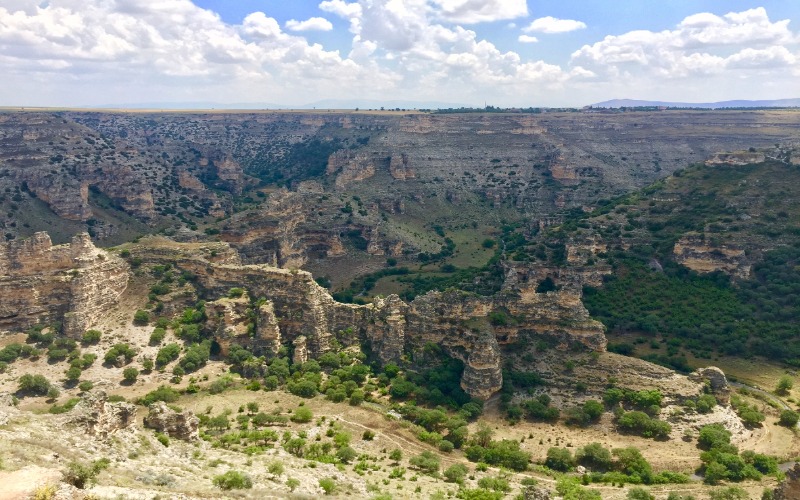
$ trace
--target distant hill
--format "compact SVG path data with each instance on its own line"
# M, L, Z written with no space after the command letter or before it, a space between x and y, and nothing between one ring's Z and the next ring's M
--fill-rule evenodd
M632 107L662 107L695 108L713 109L724 108L752 108L775 107L800 107L800 98L794 98L792 99L764 100L734 100L709 103L696 103L655 101L624 99L615 99L598 103L592 104L591 107L609 108Z

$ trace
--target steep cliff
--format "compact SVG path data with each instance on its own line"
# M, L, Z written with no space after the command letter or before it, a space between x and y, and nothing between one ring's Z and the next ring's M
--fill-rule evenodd
M547 338L561 350L571 349L605 351L606 342L602 325L590 319L574 288L565 287L559 291L539 293L529 286L509 281L504 291L493 297L483 297L458 291L431 292L406 303L394 295L378 299L367 305L344 304L335 301L328 292L314 281L310 273L267 266L213 263L204 258L211 253L196 244L190 251L183 245L173 243L175 254L159 244L155 253L150 246L160 240L145 240L131 249L134 254L152 262L171 262L197 276L197 284L208 298L225 297L206 303L207 325L224 351L233 343L243 345L257 353L275 353L281 345L292 348L296 360L314 359L325 353L348 347L367 347L383 363L399 363L431 344L441 346L448 355L464 362L462 386L472 396L485 399L501 388L502 380L503 349L522 339ZM235 287L245 288L249 294L227 299L229 290ZM256 306L251 298L263 298Z
M115 303L127 286L129 275L128 265L121 259L95 247L86 233L75 236L70 244L53 246L47 233L38 233L28 240L13 241L0 245L0 329L22 329L44 321L63 321L63 331L67 336L78 337L110 307Z

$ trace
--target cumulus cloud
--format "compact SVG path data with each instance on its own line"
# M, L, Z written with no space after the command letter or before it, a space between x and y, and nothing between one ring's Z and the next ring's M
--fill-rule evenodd
M528 12L526 0L431 0L438 9L437 15L447 21L464 24L471 24L512 19L527 16Z
M528 14L523 0L325 0L318 4L320 11L347 21L353 42L347 55L310 42L302 36L304 29L329 29L331 22L321 17L280 23L266 12L252 12L239 24L226 23L212 11L201 9L189 0L48 0L3 0L0 4L0 71L5 77L0 89L0 103L58 105L165 100L215 100L301 103L323 98L356 96L446 100L480 103L488 96L495 104L526 105L571 103L590 92L622 95L624 89L653 88L678 77L688 87L717 93L719 81L769 81L774 88L794 90L800 72L800 45L787 20L772 22L763 8L723 15L700 13L689 16L672 29L658 32L641 30L608 37L577 49L563 64L526 59L515 51L505 51L468 26L473 23L507 20ZM517 42L536 43L535 33L561 33L586 26L582 22L544 17L529 23Z
M550 34L564 33L584 29L588 26L582 21L555 18L550 16L546 17L538 18L531 22L527 27L523 28L523 32L536 32Z
M286 28L292 31L331 31L333 27L332 23L326 19L321 17L313 17L303 21L298 21L293 19L289 20L285 23Z
M572 54L571 62L610 75L617 74L621 71L634 71L666 77L685 77L693 75L718 75L730 70L751 68L780 67L790 68L798 63L798 59L787 46L797 45L797 38L788 28L789 20L771 22L765 9L760 7L742 12L734 12L719 16L709 13L701 13L688 16L672 30L657 32L643 30L633 31L617 36L607 36L600 42L584 46Z

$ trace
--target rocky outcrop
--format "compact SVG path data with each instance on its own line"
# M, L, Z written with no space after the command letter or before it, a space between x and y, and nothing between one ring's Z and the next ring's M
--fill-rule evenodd
M404 153L399 154L393 154L390 159L389 168L390 174L394 179L404 181L410 179L416 178L416 173L410 164L408 155Z
M716 367L707 367L698 369L689 376L690 380L707 384L711 394L715 396L719 404L724 405L729 405L732 390L723 371Z
M763 162L766 158L764 154L765 153L744 151L743 152L723 153L717 153L705 161L705 165L726 165L739 166Z
M132 404L123 402L108 402L108 398L105 392L100 390L96 390L84 394L78 403L69 414L67 418L68 423L84 428L88 434L101 438L105 438L117 431L127 429L135 423L136 406Z
M707 273L720 271L738 278L746 279L750 275L751 267L744 249L728 244L715 243L712 239L703 235L693 234L687 234L675 243L673 254L677 262L699 273Z
M428 293L407 304L393 294L367 305L344 304L337 302L304 271L287 270L264 265L212 265L203 258L172 259L178 266L194 273L200 286L210 296L226 296L232 287L244 287L251 296L267 299L256 314L256 325L252 336L243 334L247 330L249 298L221 299L206 304L210 325L224 349L232 341L241 342L259 354L276 351L280 344L291 348L295 362L303 362L343 348L368 345L371 352L383 363L400 362L406 353L423 352L428 344L440 346L448 355L465 362L462 385L471 396L486 399L502 387L502 363L504 347L520 340L547 337L560 349L605 350L606 341L602 325L590 318L575 289L567 287L548 293L536 293L535 284L509 285L495 297L484 297L458 291ZM135 255L147 255L147 248L134 250Z
M548 489L542 486L536 485L531 485L525 487L522 492L524 500L551 500L552 496L552 492Z
M75 236L70 244L54 246L46 233L36 233L31 239L10 242L0 245L0 329L23 329L41 322L62 321L65 335L77 338L115 304L127 285L130 271L127 263L121 259L95 247L86 233Z
M335 181L336 188L343 188L351 183L365 180L375 175L377 158L373 155L366 153L355 153L350 150L341 150L332 154L329 159L326 171L329 175L339 171Z
M199 418L195 416L192 412L186 410L178 412L169 407L163 402L156 402L149 406L149 413L144 419L144 426L150 428L174 438L186 441L193 441L199 439Z
M793 500L800 499L800 464L795 464L794 467L786 472L786 476L783 482L774 490L773 495L774 500Z

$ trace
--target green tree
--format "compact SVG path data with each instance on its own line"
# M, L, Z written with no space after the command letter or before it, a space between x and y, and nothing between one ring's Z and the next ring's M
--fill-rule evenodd
M137 310L134 315L133 319L133 323L138 326L144 326L148 324L150 320L150 315L147 311L143 310Z
M461 484L466 476L468 472L467 467L462 464L458 463L452 465L446 469L443 473L446 481L449 482Z
M440 465L440 461L438 457L431 452L426 450L419 455L412 457L409 461L410 464L426 474L434 475L438 472Z
M323 478L318 481L321 488L322 488L326 495L330 495L334 493L337 487L335 479L331 478Z
M775 391L777 394L784 395L788 394L793 387L793 379L788 375L782 375L777 383Z
M139 374L139 370L133 367L128 367L123 370L123 377L125 382L132 383L137 380Z
M47 395L52 386L48 379L42 375L38 374L24 374L19 379L19 384L18 388L19 392L24 393L41 396Z
M215 476L212 481L214 485L224 490L239 489L247 489L252 488L252 480L248 475L235 470L231 470L219 475Z
M545 464L548 467L554 470L565 472L571 470L574 465L574 460L572 454L569 449L565 448L552 447L548 449Z
M305 423L310 422L313 418L313 413L309 408L305 406L301 406L296 409L293 413L291 420L297 423Z
M788 427L795 427L800 419L800 414L794 411L790 410L783 410L780 415L779 424Z

